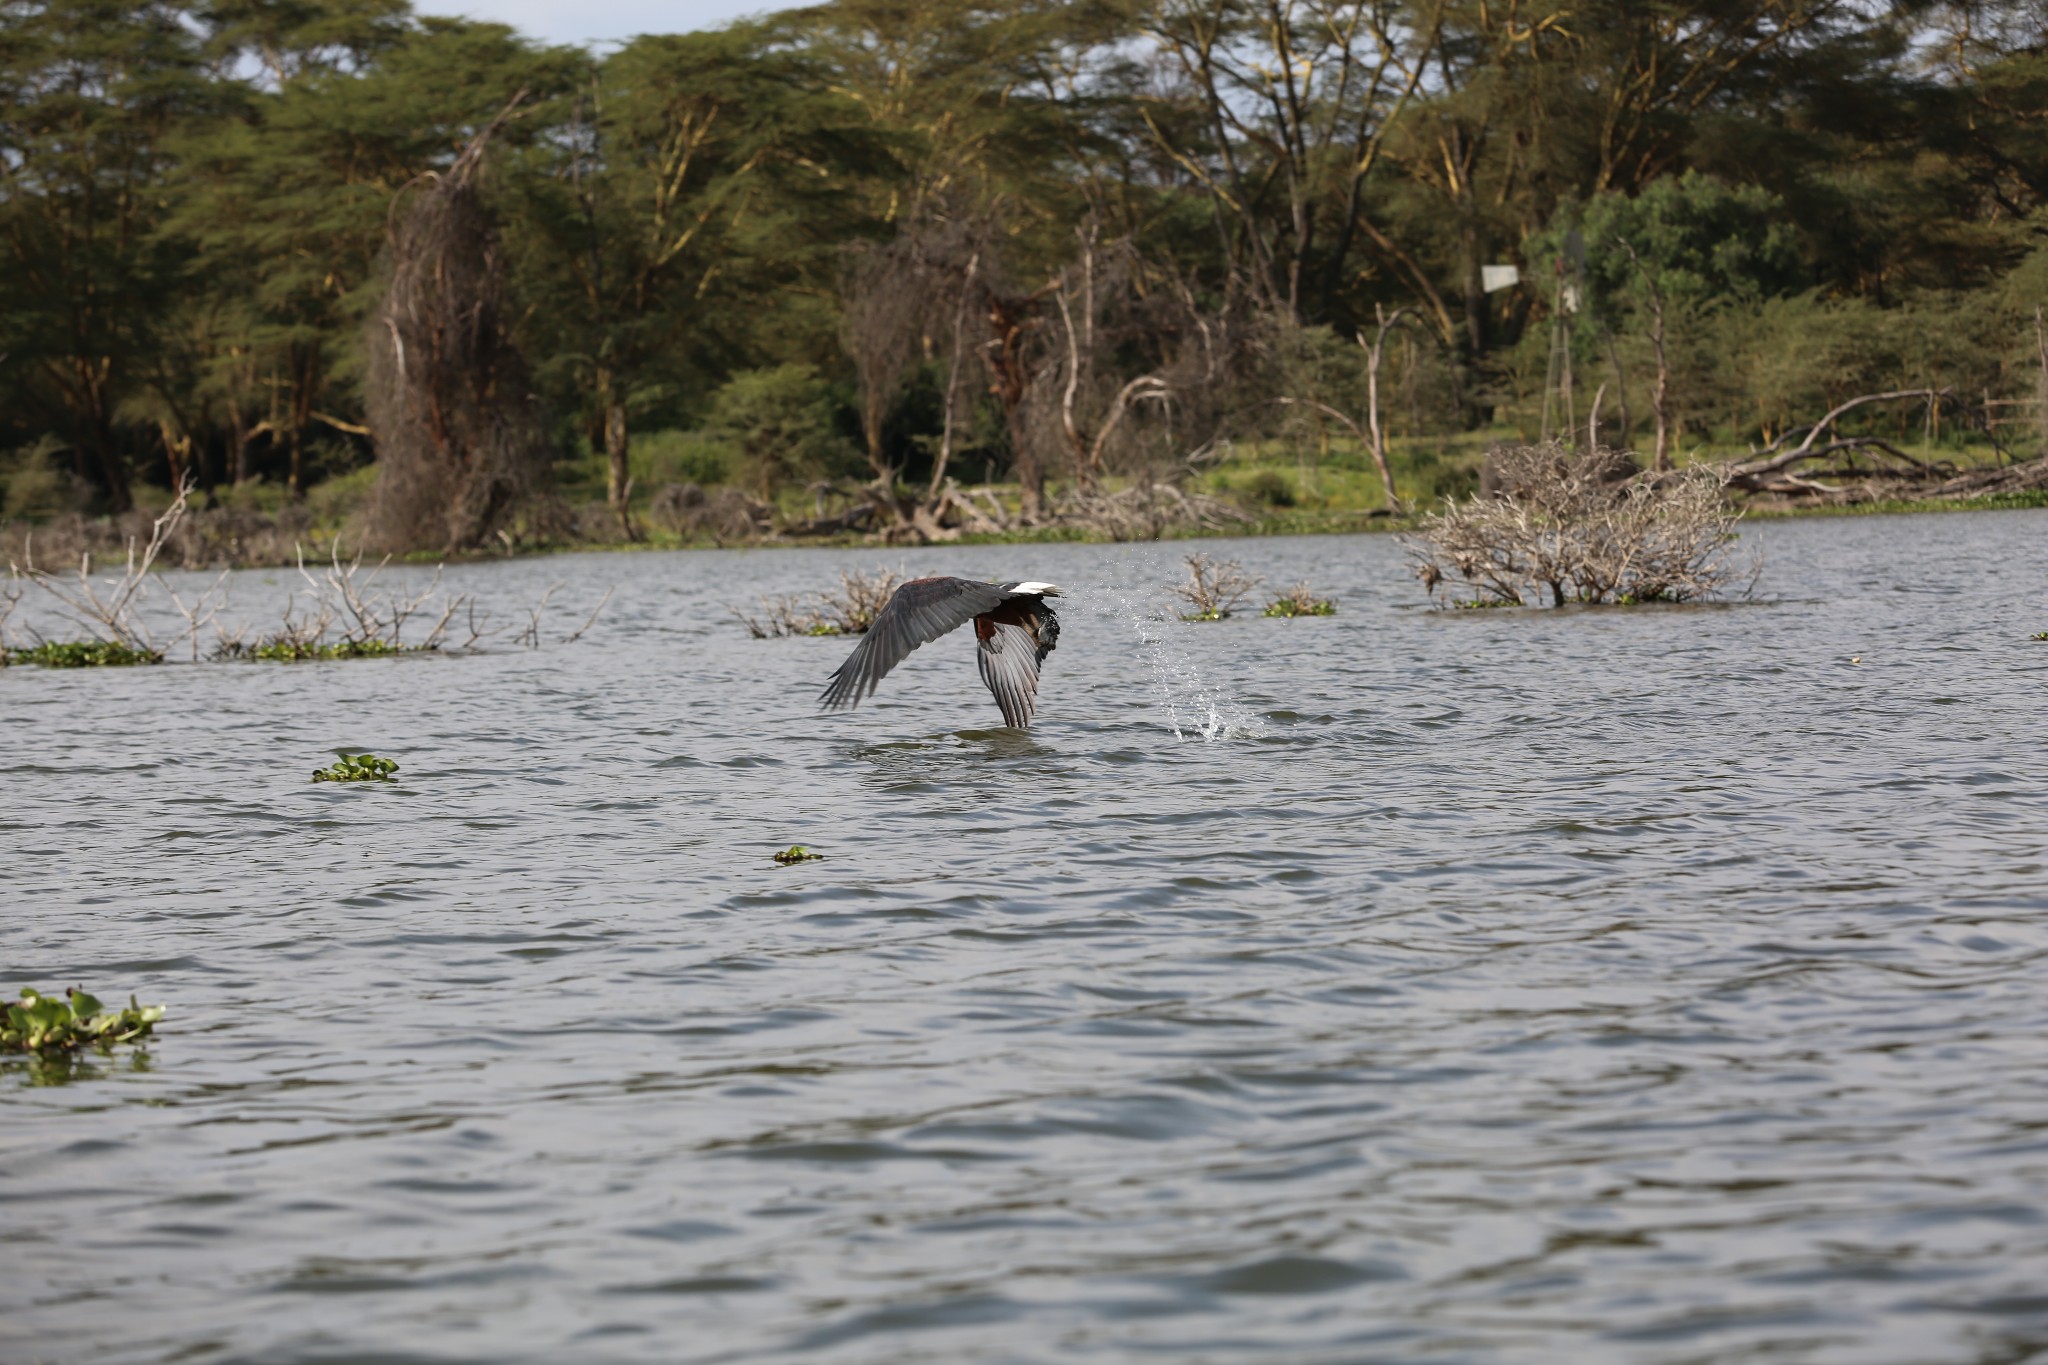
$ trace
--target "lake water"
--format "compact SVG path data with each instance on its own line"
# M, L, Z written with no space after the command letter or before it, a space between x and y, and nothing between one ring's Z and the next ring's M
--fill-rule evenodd
M1155 614L1184 546L1046 546L594 556L469 567L449 575L505 615L562 581L543 648L327 664L0 671L0 985L75 986L170 1006L156 1040L50 1086L18 1060L0 1066L0 1358L10 1362L1119 1361L2016 1361L2048 1350L2048 653L2048 512L1751 525L1767 555L1757 604L1629 611L1431 612L1388 537L1209 542L1278 585L1301 577L1341 602L1334 618L1169 624ZM1063 583L1063 631L1029 735L1001 730L963 633L924 648L855 714L819 717L812 701L846 640L750 640L726 609L872 565ZM338 747L397 757L401 782L375 789L308 782ZM296 576L252 571L234 579L234 611L272 618ZM618 595L584 640L558 643L610 583ZM785 868L768 855L797 841L826 858Z

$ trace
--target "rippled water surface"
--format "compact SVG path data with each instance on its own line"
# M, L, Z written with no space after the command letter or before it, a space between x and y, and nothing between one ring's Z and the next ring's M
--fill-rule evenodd
M1342 604L1332 619L1166 624L1153 615L1179 548L1054 546L605 556L472 567L451 576L506 611L564 582L546 647L395 660L0 674L0 985L83 986L171 1007L147 1053L89 1064L62 1086L11 1062L0 1070L0 1360L17 1361L2019 1361L2048 1351L2048 651L2047 512L1768 524L1761 604L1687 610L1432 613L1383 536L1211 544L1279 583L1304 576ZM926 647L854 715L818 717L810 702L845 641L748 639L726 608L875 564L1067 586L1037 730L1001 731L963 634ZM316 787L306 777L338 747L368 747L403 764L395 788ZM245 573L234 606L268 618L296 579ZM614 603L580 643L556 641L613 581ZM796 841L826 860L780 868L767 855Z

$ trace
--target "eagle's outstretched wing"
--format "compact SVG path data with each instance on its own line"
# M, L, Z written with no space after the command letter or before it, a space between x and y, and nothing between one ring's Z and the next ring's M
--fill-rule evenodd
M955 629L1005 601L1008 593L1001 587L953 577L932 577L909 581L898 588L848 658L832 676L820 699L827 710L853 707L917 647Z

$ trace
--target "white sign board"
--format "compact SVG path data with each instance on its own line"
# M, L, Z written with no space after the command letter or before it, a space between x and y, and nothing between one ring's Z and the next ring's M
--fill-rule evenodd
M1508 265L1482 265L1482 283L1485 292L1490 293L1515 286L1520 282L1519 268L1509 263Z

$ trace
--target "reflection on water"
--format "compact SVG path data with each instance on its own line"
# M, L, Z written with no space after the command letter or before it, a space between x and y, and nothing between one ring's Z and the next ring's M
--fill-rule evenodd
M1338 596L1338 617L1181 624L1165 609L1173 547L1018 546L890 552L892 568L1059 581L1070 589L1034 732L1001 731L963 635L921 649L858 712L820 718L810 706L845 641L748 639L724 607L814 586L882 555L766 551L580 558L461 568L449 580L513 611L559 579L569 601L621 588L598 628L574 647L348 663L0 675L2 985L82 986L171 1006L145 1057L86 1058L64 1076L0 1065L1 1360L413 1360L2024 1360L2048 1348L2047 799L2041 512L1771 525L1761 606L1704 612L1429 613L1386 538L1251 541L1220 547L1260 573ZM342 745L397 757L402 782L370 791L305 781ZM253 617L276 586L244 574L234 600ZM767 855L800 841L826 859L780 868Z

